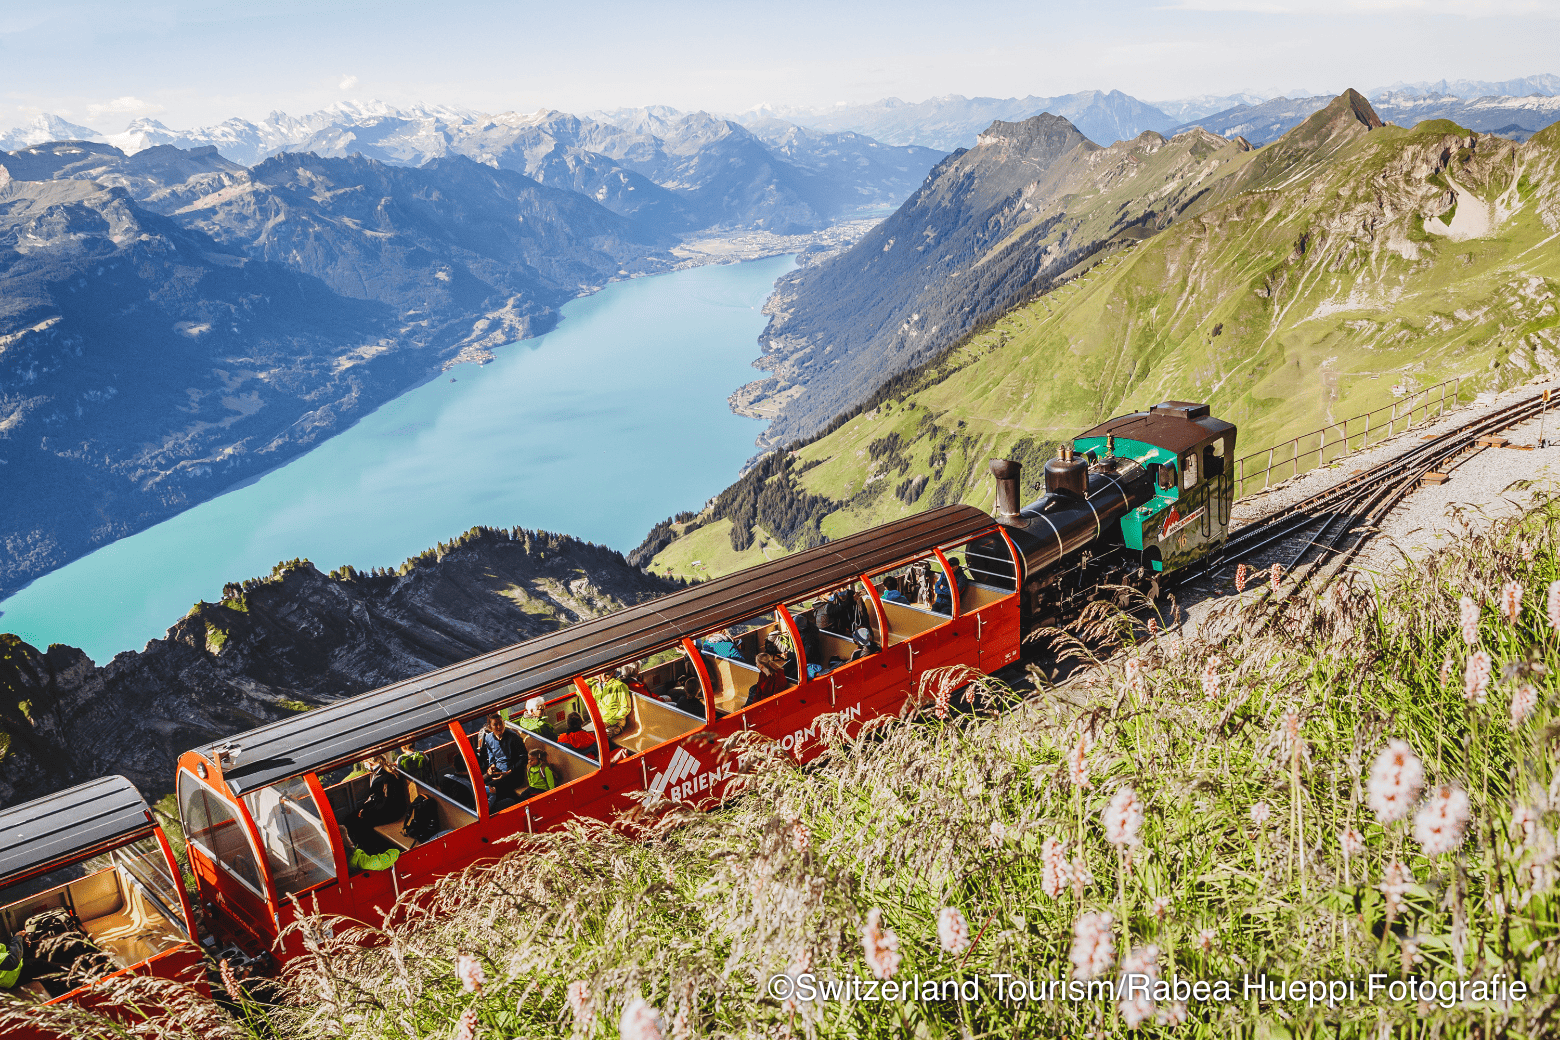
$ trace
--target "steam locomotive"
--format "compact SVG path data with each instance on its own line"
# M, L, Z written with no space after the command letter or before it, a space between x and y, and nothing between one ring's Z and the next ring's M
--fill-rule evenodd
M1211 416L1207 405L1171 401L1086 430L1044 467L1044 497L1020 507L1021 465L1003 459L990 466L997 485L995 517L963 504L931 510L202 747L183 754L174 777L192 894L166 835L129 781L112 777L0 811L0 942L23 946L19 966L0 962L0 990L14 1001L95 1003L101 991L92 980L52 978L27 959L29 929L47 914L98 955L96 976L139 973L186 979L201 988L215 960L262 972L303 953L298 937L283 934L302 909L361 921L452 872L497 856L497 838L554 829L582 816L609 821L646 800L717 804L746 764L719 751L723 737L756 729L803 763L819 753L818 718L840 716L852 727L905 708L928 671L962 664L991 674L1019 659L1022 637L1036 626L1062 622L1107 586L1137 586L1153 593L1161 579L1214 551L1227 537L1236 428ZM438 828L417 840L395 821L358 834L396 853L388 870L357 866L346 824L363 802L370 780L355 769L364 759L407 746L431 763L432 774L396 773L409 801L431 802ZM494 797L474 746L494 713L555 769L558 786L522 801ZM791 650L788 687L759 697L757 653L776 644ZM601 685L613 673L633 678L631 713L611 722L602 714ZM845 633L812 622L820 601L855 603L860 626ZM914 602L888 590L935 572L943 593ZM558 739L570 715L590 721L590 747ZM508 713L538 699L543 727L521 727ZM9 1036L51 1036L12 1026Z

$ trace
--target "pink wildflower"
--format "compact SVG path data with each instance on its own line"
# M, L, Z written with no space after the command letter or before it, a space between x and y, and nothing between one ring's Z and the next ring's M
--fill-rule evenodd
M1213 656L1206 662L1201 674L1201 683L1206 699L1212 699L1217 695L1220 685L1220 679L1218 671L1221 661L1219 657Z
M642 998L635 998L624 1007L620 1023L620 1035L623 1040L663 1040L663 1018L659 1011Z
M1523 586L1519 582L1509 581L1502 586L1501 593L1501 607L1508 620L1515 623L1520 616L1521 604L1524 592Z
M1449 652L1444 658L1439 671L1439 682L1442 687L1449 685L1451 677L1454 660Z
M797 983L801 976L808 973L811 968L811 956L810 951L805 951L787 966L785 974L792 982L790 994L783 1000L781 1007L785 1013L794 1013L802 1009L802 1003L796 995L797 989Z
M1081 850L1075 856L1071 865L1071 872L1073 888L1075 897L1081 900L1087 888L1094 884L1094 878L1088 867L1086 859Z
M1081 913L1074 923L1074 938L1070 953L1074 978L1086 980L1100 976L1109 970L1114 962L1115 952L1112 931L1115 918L1108 912L1098 911Z
M1412 874L1408 867L1400 861L1393 861L1386 869L1381 889L1390 916L1396 916L1401 912L1403 905L1403 897L1414 882Z
M1372 767L1368 787L1368 803L1383 825L1405 819L1423 787L1423 766L1408 744L1400 739L1392 739L1378 755Z
M1282 579L1283 573L1283 566L1277 563L1273 563L1269 569L1270 585L1276 589Z
M1466 793L1450 785L1441 785L1427 800L1415 816L1415 838L1422 845L1425 855L1432 856L1453 851L1463 843L1466 826L1470 818L1470 803Z
M456 974L465 992L481 994L485 979L485 972L480 962L476 957L463 954L458 954L456 961Z
M227 958L222 958L219 963L219 972L222 984L230 999L236 1003L243 1003L244 997L240 989L237 977Z
M1470 703L1481 705L1485 704L1488 687L1492 672L1492 661L1488 654L1481 650L1470 655L1466 663L1464 696Z
M882 910L874 907L868 913L862 936L865 958L869 968L877 979L886 980L892 978L901 961L897 936L892 930L881 928Z
M476 1010L467 1008L460 1016L454 1035L454 1040L474 1040L478 1023Z
M1514 809L1511 821L1512 830L1520 830L1523 836L1524 845L1528 844L1535 834L1538 821L1538 815L1532 807L1527 805L1518 805Z
M1139 833L1144 821L1144 812L1141 800L1131 788L1124 786L1118 790L1101 814L1107 839L1112 844L1123 850L1141 844Z
M790 827L790 834L793 846L796 852L801 853L806 852L810 846L810 831L802 821L794 820Z
M569 983L566 989L566 995L567 1001L576 1018L583 1016L587 1011L590 1001L590 989L588 983L582 980L578 980Z
M1284 710L1281 719L1279 737L1280 745L1286 755L1291 756L1304 750L1300 742L1301 720L1297 711L1293 708Z
M1510 707L1512 724L1514 728L1525 722L1535 709L1537 702L1537 692L1531 684L1524 683L1513 693Z
M1249 573L1249 568L1244 562L1237 566L1234 583L1237 593L1243 593L1245 590Z
M1134 656L1129 658L1126 662L1124 668L1126 683L1128 690L1134 693L1141 693L1146 689L1145 664L1142 658Z
M1548 589L1546 614L1552 630L1560 633L1560 579L1551 583Z
M1158 634L1159 628L1158 621L1154 618L1149 618L1147 622L1147 632L1150 638L1154 637ZM1560 581L1555 584L1560 586ZM1555 627L1560 628L1560 624Z
M1342 830L1339 835L1340 845L1346 858L1361 854L1365 849L1365 840L1362 832L1351 826Z
M1157 1011L1156 1021L1162 1026L1173 1028L1183 1025L1189 1020L1189 1010L1186 1001L1177 1001Z
M1205 955L1210 954L1213 950L1216 944L1216 934L1213 928L1204 928L1199 931L1197 939L1197 944L1199 951Z
M1082 732L1073 750L1068 755L1068 773L1069 779L1074 786L1086 789L1091 786L1088 771L1087 756L1089 748L1089 738L1087 732Z
M1122 982L1126 984L1120 988L1127 994L1119 1003L1119 1009L1128 1028L1135 1029L1149 1020L1154 1012L1154 1002L1150 994L1154 984L1159 978L1158 963L1160 952L1157 946L1151 944L1133 949L1121 961Z
M1161 923L1172 914L1173 910L1172 900L1167 896L1158 896L1153 899L1151 906L1151 911L1156 920Z
M1249 815L1253 824L1260 828L1264 827L1270 819L1271 815L1270 808L1265 801L1257 801L1249 808Z
M1041 883L1042 891L1051 898L1059 898L1070 880L1071 873L1066 857L1066 845L1055 837L1048 837L1042 845L1042 876Z
M1459 602L1461 632L1466 644L1472 646L1478 642L1480 613L1478 606L1471 597L1463 596Z
M965 917L956 907L944 907L938 913L938 934L940 945L944 951L955 956L963 954L969 947L971 942Z
M671 1033L672 1040L692 1040L693 1031L688 1008L686 1002L681 1002L672 1022Z

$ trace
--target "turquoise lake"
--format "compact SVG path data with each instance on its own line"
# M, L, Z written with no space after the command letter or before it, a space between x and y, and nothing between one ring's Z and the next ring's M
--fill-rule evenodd
M552 530L629 551L655 523L678 511L697 508L735 479L764 424L729 412L727 395L759 374L750 366L766 319L760 310L777 278L794 267L793 257L779 257L620 282L565 305L555 331L499 348L487 365L463 364L393 400L301 457L235 489L41 577L0 604L0 632L13 632L37 647L59 642L82 648L98 663L159 637L198 600L217 601L224 583L264 575L280 560L305 556L319 568L392 566L475 525Z

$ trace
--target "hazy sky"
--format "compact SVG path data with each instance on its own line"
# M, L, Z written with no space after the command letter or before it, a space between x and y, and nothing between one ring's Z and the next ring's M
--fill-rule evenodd
M1053 2L862 0L525 2L361 0L54 0L44 3L0 3L0 128L47 110L111 133L143 114L181 128L280 109L297 114L345 99L440 103L495 112L553 107L572 111L659 103L736 112L762 102L812 106L896 96L913 101L940 94L1008 96L1116 88L1149 100L1252 89L1265 93L1326 92L1440 78L1504 79L1560 70L1560 0L1073 0Z

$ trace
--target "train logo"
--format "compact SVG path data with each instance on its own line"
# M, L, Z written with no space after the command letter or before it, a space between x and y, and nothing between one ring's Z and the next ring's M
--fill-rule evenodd
M1163 541L1200 519L1206 507L1200 507L1183 518L1173 504L1161 528L1160 540Z

